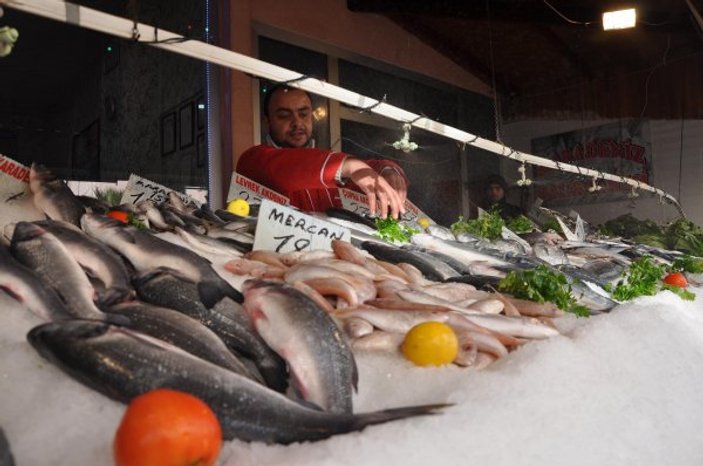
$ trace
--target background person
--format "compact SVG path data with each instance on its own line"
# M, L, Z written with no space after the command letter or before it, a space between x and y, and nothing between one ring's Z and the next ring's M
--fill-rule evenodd
M521 208L507 202L505 198L507 189L507 184L504 178L496 173L487 177L484 187L484 192L485 198L481 208L487 211L492 209L496 209L504 220L508 220L524 214Z
M237 162L236 171L288 197L292 205L306 211L326 211L330 207L342 207L338 187L355 188L365 194L370 211L379 214L384 218L389 214L396 218L405 211L404 204L407 194L408 181L402 169L395 162L383 160L362 160L341 152L316 148L312 134L313 124L311 99L308 93L300 89L277 85L270 89L264 100L264 124L267 130L266 143L250 148L242 154Z

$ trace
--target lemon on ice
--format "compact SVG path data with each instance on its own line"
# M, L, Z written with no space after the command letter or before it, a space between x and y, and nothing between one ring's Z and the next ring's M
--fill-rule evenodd
M250 212L250 207L248 202L241 198L237 198L229 202L227 206L227 211L233 214L243 217L247 217Z
M429 219L425 217L422 217L417 220L417 222L421 228L426 229L430 226L430 221Z
M438 366L450 363L455 359L458 353L458 340L455 333L451 327L441 322L429 321L414 326L406 335L401 347L402 354L409 360L415 364L421 366Z

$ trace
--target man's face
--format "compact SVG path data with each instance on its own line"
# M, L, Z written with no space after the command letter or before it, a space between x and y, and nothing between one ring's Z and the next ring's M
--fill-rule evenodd
M297 148L306 146L312 135L312 114L311 101L307 94L300 90L287 90L283 89L275 92L269 102L268 115L265 119L271 139L280 146Z
M502 186L498 184L493 183L488 186L487 191L487 196L489 200L493 203L500 202L498 201L502 200L505 194Z

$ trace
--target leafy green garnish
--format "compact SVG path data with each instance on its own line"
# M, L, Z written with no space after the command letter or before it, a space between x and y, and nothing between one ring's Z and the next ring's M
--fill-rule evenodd
M457 222L453 223L450 228L455 235L466 233L491 240L501 239L502 235L502 229L506 224L500 215L497 209L491 209L478 219L465 219L461 215Z
M146 224L139 219L134 213L130 212L128 214L128 224L140 230L146 230L147 228Z
M654 295L659 291L661 280L665 273L665 271L663 267L654 263L651 257L645 256L632 262L628 270L624 272L623 278L618 281L611 294L615 300L622 301L629 300L639 296L650 296Z
M563 235L563 231L560 224L559 223L556 219L557 218L552 217L542 225L542 230L545 231L553 230L555 232Z
M685 255L674 260L670 270L673 272L703 273L703 258L701 258Z
M534 227L531 221L524 215L520 215L510 220L507 224L507 228L514 232L518 234L529 233L533 231Z
M518 298L530 300L540 303L551 302L561 309L581 317L587 317L591 314L585 306L577 304L571 293L572 289L565 274L553 271L541 264L534 269L522 271L512 271L498 283L498 288Z
M695 300L696 294L685 289L673 286L667 284L663 284L662 287L663 290L668 290L678 295L682 299L691 301Z
M387 241L399 243L405 243L409 242L411 236L420 232L419 230L412 228L400 223L395 219L391 217L384 218L386 219L378 218L375 219L375 223L378 231L377 234L383 239Z
M120 205L122 196L123 194L123 190L108 188L105 189L95 188L94 193L95 198L102 201L106 203L112 207Z

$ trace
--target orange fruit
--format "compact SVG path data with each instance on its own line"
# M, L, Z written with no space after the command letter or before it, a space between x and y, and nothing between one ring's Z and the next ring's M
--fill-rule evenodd
M685 288L688 286L688 282L686 278L682 273L678 272L674 272L668 274L663 280L663 282L671 286L681 288Z
M107 212L107 216L120 221L123 223L128 223L129 221L129 216L127 212L116 210L112 210Z
M125 412L115 436L113 449L116 466L211 466L215 464L222 444L222 435L220 423L211 408L200 399L187 393L168 389L157 389L139 396L132 400Z

